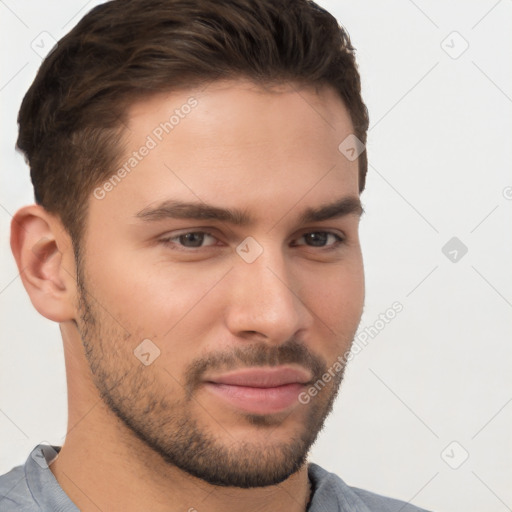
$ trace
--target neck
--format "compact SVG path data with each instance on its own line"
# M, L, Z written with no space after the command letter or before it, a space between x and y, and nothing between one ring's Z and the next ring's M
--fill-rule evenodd
M294 512L304 511L309 498L309 485L306 465L279 485L247 489L215 486L192 476L165 462L160 456L129 432L113 415L102 402L98 402L94 407L69 433L57 459L51 464L51 470L64 491L82 512L102 510L121 510L125 512L148 510L155 512L193 511L207 510L213 512L243 510L249 512L255 509L262 512L279 509ZM110 417L108 422L97 422L102 415Z

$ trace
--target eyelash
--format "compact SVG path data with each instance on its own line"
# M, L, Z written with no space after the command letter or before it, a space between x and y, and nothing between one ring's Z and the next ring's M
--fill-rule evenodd
M209 247L214 247L214 245L201 247L189 247L179 246L182 248L175 248L180 244L174 240L178 240L180 237L192 234L203 234L215 238L215 235L207 231L187 231L174 236L161 239L159 240L163 245L167 246L173 250L185 252L197 252L201 249L205 249ZM328 246L318 246L302 244L298 247L302 246L319 249L320 250L327 251L335 249L345 243L345 238L336 233L329 231L322 231L311 231L303 233L300 238L310 234L324 234L331 235L336 238L336 242Z

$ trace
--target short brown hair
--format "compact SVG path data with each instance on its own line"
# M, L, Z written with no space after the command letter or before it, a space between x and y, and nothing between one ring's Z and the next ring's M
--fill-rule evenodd
M122 147L120 143L127 106L137 98L162 92L188 88L217 79L248 78L263 85L281 82L292 82L315 86L330 85L339 93L350 114L355 135L365 144L368 125L368 113L361 97L360 79L349 35L338 24L334 17L311 0L114 0L95 7L62 39L42 64L33 83L24 98L18 115L19 133L17 144L29 164L36 202L50 212L58 215L71 236L76 251L85 226L88 199L94 187L109 177L121 156ZM367 166L366 151L359 158L359 191L364 189Z

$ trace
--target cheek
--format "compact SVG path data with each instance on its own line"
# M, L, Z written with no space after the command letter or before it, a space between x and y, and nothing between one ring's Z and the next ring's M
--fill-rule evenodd
M361 261L355 260L350 263L346 262L334 265L307 278L307 282L302 289L307 291L304 295L304 301L327 327L324 328L332 336L336 335L336 344L351 342L359 324L362 313L364 301L364 273Z
M90 269L91 290L94 296L110 315L132 333L140 333L144 336L160 339L171 336L175 331L194 328L201 329L215 316L211 310L216 301L206 300L210 295L214 295L215 286L226 272L224 268L173 264L165 260L156 261L127 251L128 256L113 252L104 254L100 264L96 264L96 269Z

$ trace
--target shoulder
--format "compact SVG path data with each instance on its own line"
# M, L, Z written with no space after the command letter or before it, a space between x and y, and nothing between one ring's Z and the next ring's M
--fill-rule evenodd
M0 512L79 512L79 510L64 492L55 478L49 466L59 452L60 447L46 444L40 444L31 451L23 466L18 466L0 477Z
M0 510L3 512L40 512L40 509L33 499L27 483L24 466L17 466L7 473L0 476Z
M314 487L314 492L310 507L309 512L399 512L428 512L422 509L403 501L384 496L354 487L348 486L343 480L333 473L327 471L316 464L310 463L308 467L308 473Z
M424 509L403 501L377 494L359 488L349 487L363 502L369 506L370 510L378 510L382 512L429 512Z

